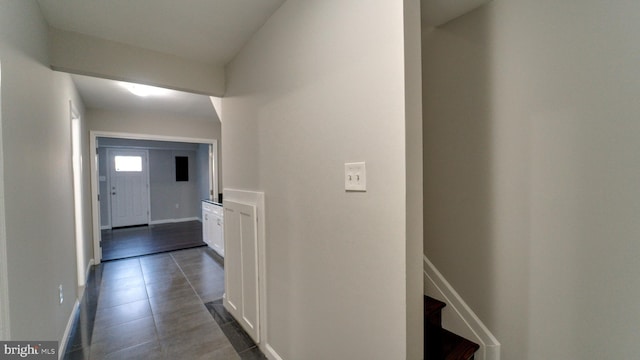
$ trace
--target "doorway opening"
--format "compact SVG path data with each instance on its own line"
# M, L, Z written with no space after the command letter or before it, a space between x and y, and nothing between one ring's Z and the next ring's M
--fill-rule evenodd
M92 206L94 235L94 257L96 263L117 258L136 256L196 246L203 246L201 224L201 199L218 199L218 145L216 139L205 139L90 131L90 148L96 149L91 161ZM118 202L135 200L135 195L123 194L123 199L116 199L122 192L122 183L136 183L122 176L144 177L143 161L147 161L147 208L144 219L120 221L119 217L123 206L125 213L136 206ZM187 181L176 179L176 160L186 157L188 173ZM119 248L115 252L113 247L124 243L133 238L131 253ZM141 227L119 228L139 224L149 225ZM116 167L116 156L120 163ZM146 159L140 152L146 152ZM117 245L113 240L121 241Z

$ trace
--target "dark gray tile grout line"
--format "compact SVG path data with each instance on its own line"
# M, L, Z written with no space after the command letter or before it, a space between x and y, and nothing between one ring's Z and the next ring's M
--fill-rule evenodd
M205 306L216 322L220 327L225 335L229 340L231 344L243 360L246 355L250 355L250 359L267 359L256 344L233 317L224 309L222 299L219 299L205 303ZM222 306L223 314L216 310L216 305ZM226 317L230 320L223 321ZM245 346L238 343L241 342L247 346Z
M201 301L199 302L203 302L200 296L197 291L180 265L171 252L169 255L174 263L177 265L182 275L186 280L189 285L195 293L198 298Z
M142 262L139 260L143 257L148 256L158 255L156 254L151 254L149 255L138 256L137 259L138 266L140 267L140 271L143 283L143 285L146 295L146 300L150 310L151 314L151 318L153 322L154 326L154 330L156 341L160 344L162 351L163 349L158 332L158 325L156 321L156 317L155 317L153 312L153 308L151 304L149 293L147 289L147 284L144 270L142 266ZM133 347L143 345L141 344L137 344L132 346L125 349L129 349Z
M221 298L205 303L204 303L195 289L189 280L187 275L183 272L183 274L194 290L213 318L215 322L220 328L238 354L242 359L242 354L258 351L258 359L267 359L265 357L255 343L234 318L229 314L231 320L224 323L220 323L217 318L213 315L212 311L215 311L212 306L210 307L206 304L223 304L223 299ZM216 253L211 254L207 250L202 250L207 256L224 268L224 258L220 257ZM246 348L240 348L236 341L233 341L233 335L237 335L251 344ZM228 329L233 323L233 333ZM182 269L178 263L178 265L182 272ZM226 311L223 306L223 311Z

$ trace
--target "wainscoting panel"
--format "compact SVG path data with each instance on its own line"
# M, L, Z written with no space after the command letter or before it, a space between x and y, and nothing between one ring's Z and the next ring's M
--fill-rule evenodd
M269 343L269 335L267 329L268 318L266 309L268 300L266 294L268 284L267 277L268 265L266 262L266 240L265 220L267 216L265 209L265 194L262 192L225 188L223 191L223 206L225 206L230 202L252 205L256 208L257 237L258 280L259 295L258 297L259 307L259 315L258 330L259 338L255 342L266 357L271 360L283 360L274 347ZM225 211L225 246L228 246L227 227L227 216ZM225 268L228 260L228 254L225 258ZM226 293L224 298L226 302Z
M259 311L258 256L256 206L254 205L225 200L224 204L225 252L225 297L224 304L226 309L235 317L237 321L257 344L259 340Z

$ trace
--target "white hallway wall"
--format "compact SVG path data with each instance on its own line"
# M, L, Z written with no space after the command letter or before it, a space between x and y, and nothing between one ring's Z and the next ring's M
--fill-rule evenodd
M110 132L117 132L137 134L143 134L202 139L207 138L216 139L220 139L220 121L212 117L189 117L165 113L157 113L141 111L114 111L92 108L87 110L86 116L89 130L93 131Z
M69 100L73 100L81 114L84 109L68 75L51 71L48 66L47 43L47 27L35 1L1 1L0 6L0 60L2 64L2 124L8 270L11 329L11 339L25 339L61 340L77 294L76 263L74 232ZM58 305L58 284L63 286L66 301ZM90 235L90 226L84 225L85 234ZM90 252L91 246L89 242L85 247Z
M228 90L223 100L223 158L225 188L265 191L266 199L266 242L268 343L284 359L401 359L407 357L407 283L406 188L403 3L395 1L324 1L285 2L227 68ZM368 192L364 193L345 193L343 180L344 162L367 161ZM418 296L423 287L419 275L415 285Z
M640 42L640 3L631 1L607 1L495 0L487 6L424 35L425 236L425 253L502 343L502 359L528 359L635 358L640 350L638 336L640 284L638 256L640 252L640 222L636 221L640 202L638 159L640 151L640 102L636 101L640 88Z

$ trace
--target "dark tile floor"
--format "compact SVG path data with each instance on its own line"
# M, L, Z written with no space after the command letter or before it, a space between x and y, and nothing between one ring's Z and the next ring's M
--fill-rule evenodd
M224 289L224 274L220 258L211 250L205 247L190 249L103 263L92 270L81 306L66 348L65 359L261 359L266 359L247 335L224 309L221 300Z
M205 305L215 320L229 340L234 348L243 360L254 360L266 359L266 358L246 332L244 331L236 321L224 308L221 299L206 303Z
M207 245L203 242L202 235L202 223L199 221L189 221L176 223L139 226L106 230L101 231L103 261L133 257L183 249Z

